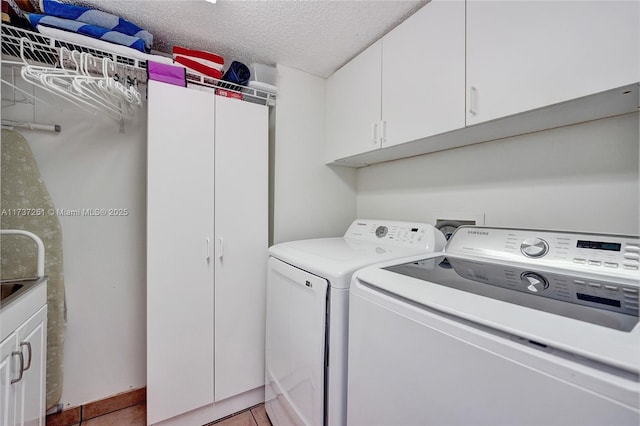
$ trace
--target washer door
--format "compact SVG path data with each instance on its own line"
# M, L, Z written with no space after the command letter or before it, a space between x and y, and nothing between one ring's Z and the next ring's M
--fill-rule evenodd
M273 425L322 425L324 421L324 407L325 347L328 281L276 259L270 256L268 264L267 289L265 365L265 406Z

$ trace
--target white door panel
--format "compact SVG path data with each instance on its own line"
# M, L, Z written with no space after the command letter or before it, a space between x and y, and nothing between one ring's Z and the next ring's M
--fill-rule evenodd
M640 74L640 27L638 23L640 3L636 1L494 1L475 0L467 2L467 105L474 113L467 112L467 126L561 102L637 82Z
M44 414L46 409L45 405L46 371L47 306L41 309L17 330L18 344L18 350L23 352L25 367L23 379L20 383L21 389L19 399L22 405L22 411L18 413L22 420L20 425L31 426L44 426L45 419Z
M216 252L215 261L215 400L218 401L264 385L264 324L267 250L268 242L268 107L224 97L216 96L215 227Z
M214 289L213 262L207 259L207 240L213 242L214 142L214 94L150 81L148 85L148 172L147 207L147 422L155 423L213 402L213 325Z
M0 345L0 426L14 426L16 419L16 396L19 389L19 385L10 382L18 377L19 361L13 354L17 349L17 337L15 333L11 333Z
M381 129L378 122L381 118L381 94L380 90L382 42L378 41L364 51L332 75L327 81L326 122L326 161L329 162L349 156L374 150L380 148L379 138Z
M388 34L382 40L382 119L386 122L385 137L382 142L382 147L395 145L465 127L464 95L465 77L465 2L461 0L433 0Z

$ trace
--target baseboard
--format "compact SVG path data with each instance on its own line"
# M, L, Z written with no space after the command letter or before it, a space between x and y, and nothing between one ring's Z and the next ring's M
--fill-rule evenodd
M46 416L46 426L68 426L75 425L93 418L126 408L140 404L146 403L146 387L135 389L118 394L99 400L87 403L80 406L72 407L66 409L61 412L52 414Z

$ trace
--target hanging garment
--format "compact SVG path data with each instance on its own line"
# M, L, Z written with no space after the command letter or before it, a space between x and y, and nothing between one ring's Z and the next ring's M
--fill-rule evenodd
M47 301L48 305L46 384L46 405L48 409L56 405L62 396L63 380L64 308L64 293L62 231L55 209L30 148L24 137L15 131L2 129L1 138L1 210L0 225L1 229L20 229L32 232L41 238L45 247L45 273L48 277ZM3 279L37 276L33 242L25 238L17 238L13 236L3 236L0 248L1 267L0 272ZM33 212L41 212L44 214L20 215L8 213L15 209L29 209Z

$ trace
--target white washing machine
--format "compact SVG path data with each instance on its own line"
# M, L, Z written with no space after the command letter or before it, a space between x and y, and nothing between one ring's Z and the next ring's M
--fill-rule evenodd
M353 272L363 267L384 261L442 250L445 243L444 235L429 224L374 220L355 220L343 237L304 240L278 244L271 247L268 265L266 322L265 408L273 425L322 425L341 426L346 424L348 309L349 285Z
M350 302L348 394L348 425L640 425L640 327L638 323L640 280L640 241L635 237L477 227L457 228L442 254L396 261L358 271L352 279Z

